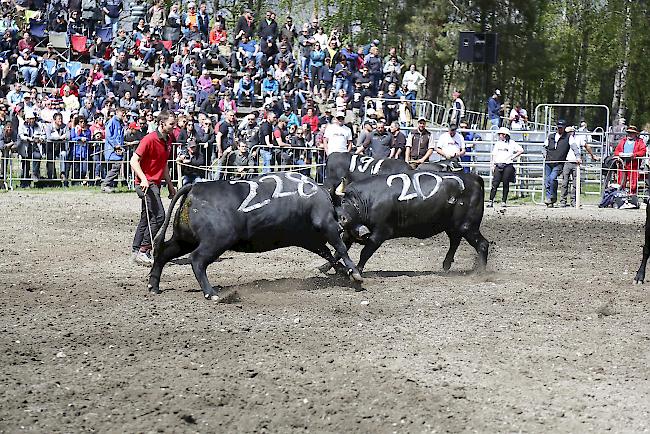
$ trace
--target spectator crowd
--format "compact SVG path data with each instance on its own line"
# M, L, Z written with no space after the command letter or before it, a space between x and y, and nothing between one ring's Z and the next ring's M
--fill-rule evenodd
M395 48L384 49L378 40L356 45L336 28L326 29L317 17L305 23L294 23L291 15L279 19L272 10L257 18L249 9L231 21L225 11L210 11L207 3L136 2L127 6L120 0L56 0L49 2L30 0L1 1L0 64L2 68L0 115L0 145L3 158L2 177L7 177L9 156L21 155L20 179L22 187L29 187L32 181L42 178L100 184L104 192L112 191L130 153L144 135L157 129L157 114L166 109L177 114L174 157L181 165L185 182L251 173L251 165L298 165L323 161L325 152L346 149L368 155L421 159L427 152L426 122L407 138L400 128L417 120L413 102L423 90L426 80L413 64L407 66ZM365 115L374 120L361 127L357 126ZM237 166L237 170L220 170L224 166ZM407 153L406 146L417 142Z

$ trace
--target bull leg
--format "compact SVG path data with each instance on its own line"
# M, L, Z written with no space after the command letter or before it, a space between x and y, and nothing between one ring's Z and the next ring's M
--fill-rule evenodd
M646 208L645 235L645 242L643 248L643 253L641 263L639 268L634 279L634 283L640 284L644 283L646 267L648 259L650 256L650 202ZM648 183L648 180L645 181Z
M485 271L486 266L487 262L489 243L482 235L478 229L467 233L463 236L470 244L470 245L476 249L478 256L477 271Z
M362 272L367 262L377 249L381 246L382 242L377 242L371 237L365 245L361 252L359 261L358 265L358 269Z
M336 272L341 274L347 276L347 270L345 266L341 263L339 261L340 258L338 254L333 255L329 249L325 244L316 248L310 249L309 250L317 254L324 259L328 261L317 269L323 273L327 273L329 269L334 268Z
M338 226L335 224L329 224L324 229L326 238L329 244L335 248L336 256L331 258L336 263L338 262L338 258L342 259L349 275L354 281L361 282L363 280L358 269L350 258L347 251L346 245L342 240L338 232Z
M352 245L354 241L351 237L344 236L343 240L346 250L346 252L348 252ZM322 273L326 273L333 267L337 268L336 267L336 265L334 265L330 262L324 264L318 268ZM335 252L333 258L336 264L338 264L341 257L338 253L339 252Z
M190 256L192 268L196 278L200 285L206 299L216 300L219 298L215 295L214 290L207 277L207 266L216 260L219 256L225 252L225 249L219 250L214 250L214 248L209 248L200 244L198 248L192 252Z
M639 268L634 279L634 283L640 284L644 283L645 277L646 266L650 255L650 249L649 244L647 239L643 249L643 253L641 263Z
M164 266L171 260L181 256L192 250L172 237L169 241L161 243L154 252L154 262L149 275L148 290L153 293L158 294L161 292L159 288L160 278Z
M448 251L443 262L443 271L449 271L454 260L455 254L462 238L459 234L455 233L451 233L447 232L450 242L449 250Z

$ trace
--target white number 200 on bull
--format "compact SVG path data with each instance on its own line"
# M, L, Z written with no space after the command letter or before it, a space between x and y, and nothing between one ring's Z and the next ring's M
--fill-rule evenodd
M435 195L438 191L444 179L452 179L457 181L462 191L464 188L464 183L462 179L455 175L440 175L428 172L417 172L417 173L410 175L403 173L387 176L386 181L388 188L392 186L394 180L399 179L402 181L402 189L397 201L407 201L419 197L424 200L425 200ZM423 192L420 182L421 176L426 176L433 177L436 181L435 185L431 191L427 193ZM415 191L411 193L407 193L412 185Z

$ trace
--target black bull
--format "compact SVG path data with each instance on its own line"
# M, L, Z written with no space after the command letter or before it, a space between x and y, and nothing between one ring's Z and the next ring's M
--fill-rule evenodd
M349 183L356 182L377 175L405 172L412 169L411 165L402 160L394 159L375 159L345 152L343 153L333 153L328 156L326 164L324 186L333 195L334 189L342 182ZM436 163L424 163L417 166L416 171L428 171L433 172L451 170L459 170L450 161L443 161Z
M171 260L189 253L193 271L206 298L217 299L206 273L207 266L228 250L243 252L262 252L290 246L298 246L317 254L340 268L326 244L330 244L336 250L336 256L343 259L348 273L354 280L361 281L360 274L348 255L347 250L340 236L333 205L327 192L306 176L295 173L274 173L251 180L205 182L181 188L172 201L161 229L154 242L154 261L149 278L149 291L159 293L160 278L164 265ZM172 236L168 241L163 241L175 205L178 200L182 200L175 215Z
M449 270L460 242L463 237L475 248L478 254L478 269L482 271L486 268L489 243L479 231L484 211L484 184L482 178L473 174L441 172L424 172L411 171L389 175L378 175L349 185L336 208L340 223L344 229L344 240L348 249L354 241L364 244L358 264L359 271L363 271L364 265L385 240L402 237L427 238L446 231L450 241L450 246L443 262L443 270ZM320 271L329 268L327 263Z
M640 284L644 283L645 279L645 275L648 258L650 257L650 202L646 206L645 234L645 239L642 254L642 258L640 266L634 279L634 283ZM650 184L647 180L648 187L650 187Z

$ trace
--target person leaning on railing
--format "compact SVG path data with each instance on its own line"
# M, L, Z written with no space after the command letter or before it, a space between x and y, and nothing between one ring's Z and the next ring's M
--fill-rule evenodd
M63 121L63 115L59 112L55 112L52 117L53 123L45 125L46 145L46 166L48 179L54 179L56 176L54 159L59 157L60 163L60 175L62 180L66 185L69 172L69 148L67 142L70 137L70 132L68 127ZM59 152L57 154L57 148Z
M16 142L17 136L13 128L12 124L8 122L4 126L0 131L0 179L5 180L9 177L9 160L13 152L16 152L18 147Z

